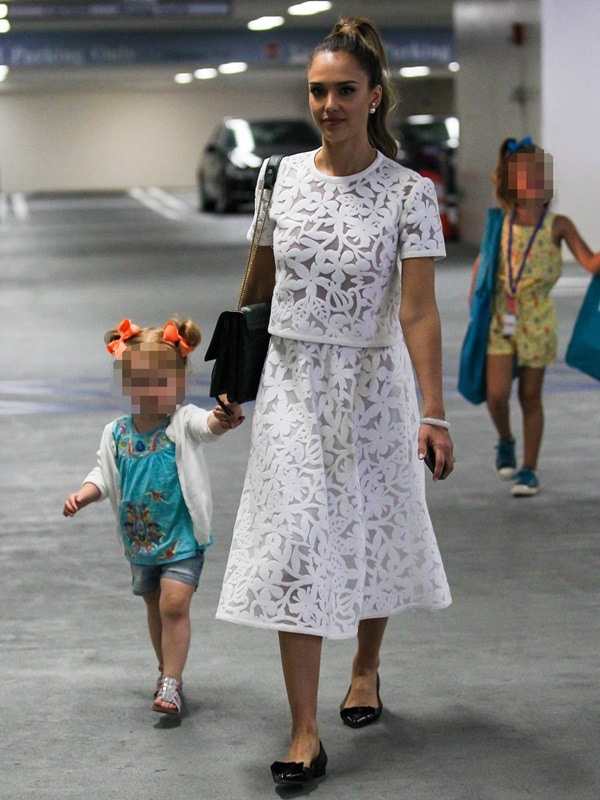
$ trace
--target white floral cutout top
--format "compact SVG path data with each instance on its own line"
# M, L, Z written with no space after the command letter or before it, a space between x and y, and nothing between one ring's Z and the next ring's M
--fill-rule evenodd
M445 249L435 190L431 181L387 158L379 152L371 165L360 173L343 177L324 175L315 168L314 151L286 157L281 162L260 245L273 245L276 265L276 281L269 329L271 334L308 342L329 343L357 347L380 347L397 343L402 337L398 315L400 300L400 261L414 257L444 257ZM259 197L265 169L264 164L256 188ZM256 222L256 215L249 233L250 239Z

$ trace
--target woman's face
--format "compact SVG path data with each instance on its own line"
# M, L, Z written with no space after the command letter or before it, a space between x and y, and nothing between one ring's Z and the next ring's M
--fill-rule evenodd
M308 70L309 96L309 105L312 116L324 140L330 143L339 143L355 140L359 142L367 137L367 124L370 108L379 104L381 100L381 86L370 89L368 76L361 68L353 56L342 52L322 52L314 56Z

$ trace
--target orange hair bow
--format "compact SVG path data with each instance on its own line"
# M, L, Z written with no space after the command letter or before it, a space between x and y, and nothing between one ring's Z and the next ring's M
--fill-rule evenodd
M162 341L177 347L182 358L184 358L192 352L195 346L190 344L184 336L180 334L177 327L173 321L169 320L165 325L163 330Z
M141 328L133 323L128 319L124 319L120 324L118 328L119 338L112 341L106 345L108 352L112 354L116 359L120 359L126 347L126 341L141 332Z

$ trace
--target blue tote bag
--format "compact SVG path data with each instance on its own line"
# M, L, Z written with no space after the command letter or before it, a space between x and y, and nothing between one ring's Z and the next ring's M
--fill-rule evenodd
M500 208L491 208L488 212L481 248L479 265L475 283L470 312L470 321L461 349L459 364L458 390L470 403L479 404L486 400L486 362L487 346L492 313L492 302L499 254L501 233L504 214Z
M590 282L582 305L576 320L572 335L567 350L565 359L567 364L595 378L600 381L600 275L595 275Z

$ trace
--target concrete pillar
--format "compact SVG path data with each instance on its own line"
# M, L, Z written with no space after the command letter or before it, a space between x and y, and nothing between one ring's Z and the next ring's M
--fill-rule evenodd
M540 0L542 27L542 127L541 144L554 156L555 186L554 209L571 217L593 250L600 250L600 103L598 53L600 38L600 4L589 0Z
M456 105L461 127L460 149L458 155L458 183L460 191L461 232L464 241L479 244L487 208L495 203L490 176L496 164L498 150L502 140L508 136L519 138L529 134L539 141L541 126L540 85L540 29L538 0L458 0L454 6L454 23L457 57L460 67L456 81ZM583 6L587 0L576 0ZM563 0L553 0L559 5Z

